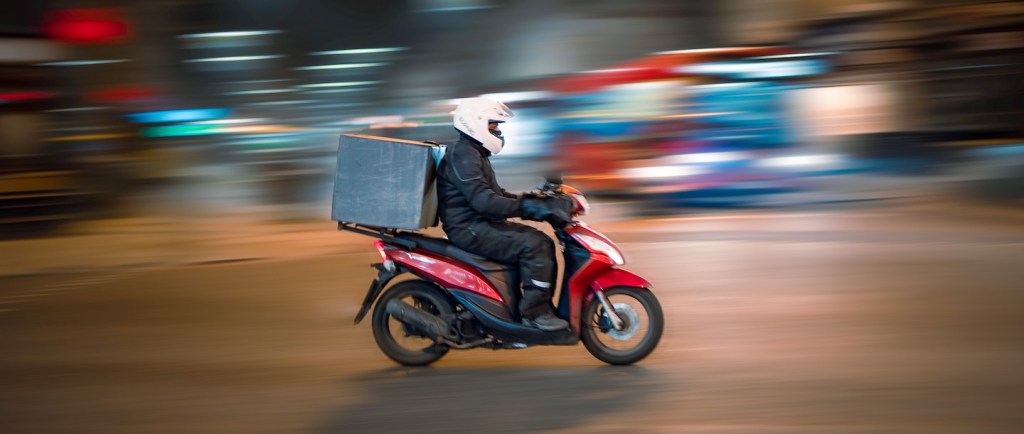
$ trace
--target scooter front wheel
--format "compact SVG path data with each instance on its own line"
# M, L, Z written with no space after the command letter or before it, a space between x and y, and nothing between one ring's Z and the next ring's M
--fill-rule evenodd
M616 329L598 298L594 297L582 312L581 325L581 339L584 345L593 356L600 360L613 365L627 365L642 360L654 350L660 340L664 326L664 316L659 302L651 291L644 288L619 286L607 289L604 293L613 309L623 323L621 329Z
M430 364L444 356L450 349L446 346L437 344L423 333L397 320L387 310L388 301L397 299L435 316L450 315L454 313L454 306L436 287L422 280L407 280L394 285L383 294L375 306L372 321L372 329L376 342L383 353L393 360L405 366L421 366Z

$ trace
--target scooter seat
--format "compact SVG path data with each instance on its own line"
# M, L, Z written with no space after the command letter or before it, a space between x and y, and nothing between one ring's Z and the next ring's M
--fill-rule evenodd
M432 252L457 259L483 271L500 271L514 269L513 265L493 261L485 257L468 252L457 247L445 238L438 238L430 237L414 233L405 232L397 234L396 237L415 242L417 247Z

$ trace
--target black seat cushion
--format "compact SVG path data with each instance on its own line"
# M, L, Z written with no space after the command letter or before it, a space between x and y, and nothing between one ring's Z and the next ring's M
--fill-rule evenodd
M463 250L458 248L445 238L439 238L429 237L414 233L406 232L397 234L397 237L407 240L415 242L419 248L446 256L451 257L475 267L483 271L499 271L513 269L513 265L496 262L484 257Z

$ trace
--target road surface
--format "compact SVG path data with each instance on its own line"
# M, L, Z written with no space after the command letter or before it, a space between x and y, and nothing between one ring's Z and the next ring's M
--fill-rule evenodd
M342 250L279 257L240 255L237 261L160 264L144 267L0 277L0 432L9 433L562 433L1015 433L1024 429L1024 236L1019 214L943 203L752 211L736 210L611 220L596 225L622 246L630 269L650 279L668 317L663 341L652 356L632 368L603 366L580 346L501 351L454 351L430 368L397 367L375 348L368 323L353 326L352 319L374 271L367 266L377 258L367 238Z

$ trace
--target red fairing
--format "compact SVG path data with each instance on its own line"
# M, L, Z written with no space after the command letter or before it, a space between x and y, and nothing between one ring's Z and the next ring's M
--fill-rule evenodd
M589 298L591 284L595 278L610 270L615 264L608 256L598 252L590 251L592 257L569 279L569 290L570 324L579 335L581 328L581 311L584 300ZM564 229L571 236L578 232L593 236L598 234L601 239L605 237L580 222L576 222Z
M610 239L583 222L578 221L573 224L571 228L568 228L567 233L574 236L578 233L596 238L602 240L611 245L615 245Z
M460 266L452 258L438 257L430 252L419 250L411 252L393 247L385 250L387 256L396 262L408 268L416 270L436 282L447 288L454 288L468 290L503 303L504 301L494 288L489 284L485 278L468 265Z
M593 296L596 291L601 291L616 286L628 286L648 288L652 286L649 282L637 275L628 271L616 268L614 261L605 254L590 249L591 258L569 279L570 315L570 323L578 334L581 329L581 316L582 308ZM583 234L612 243L607 237L581 222L576 222L566 228L567 235L574 236L578 233Z

